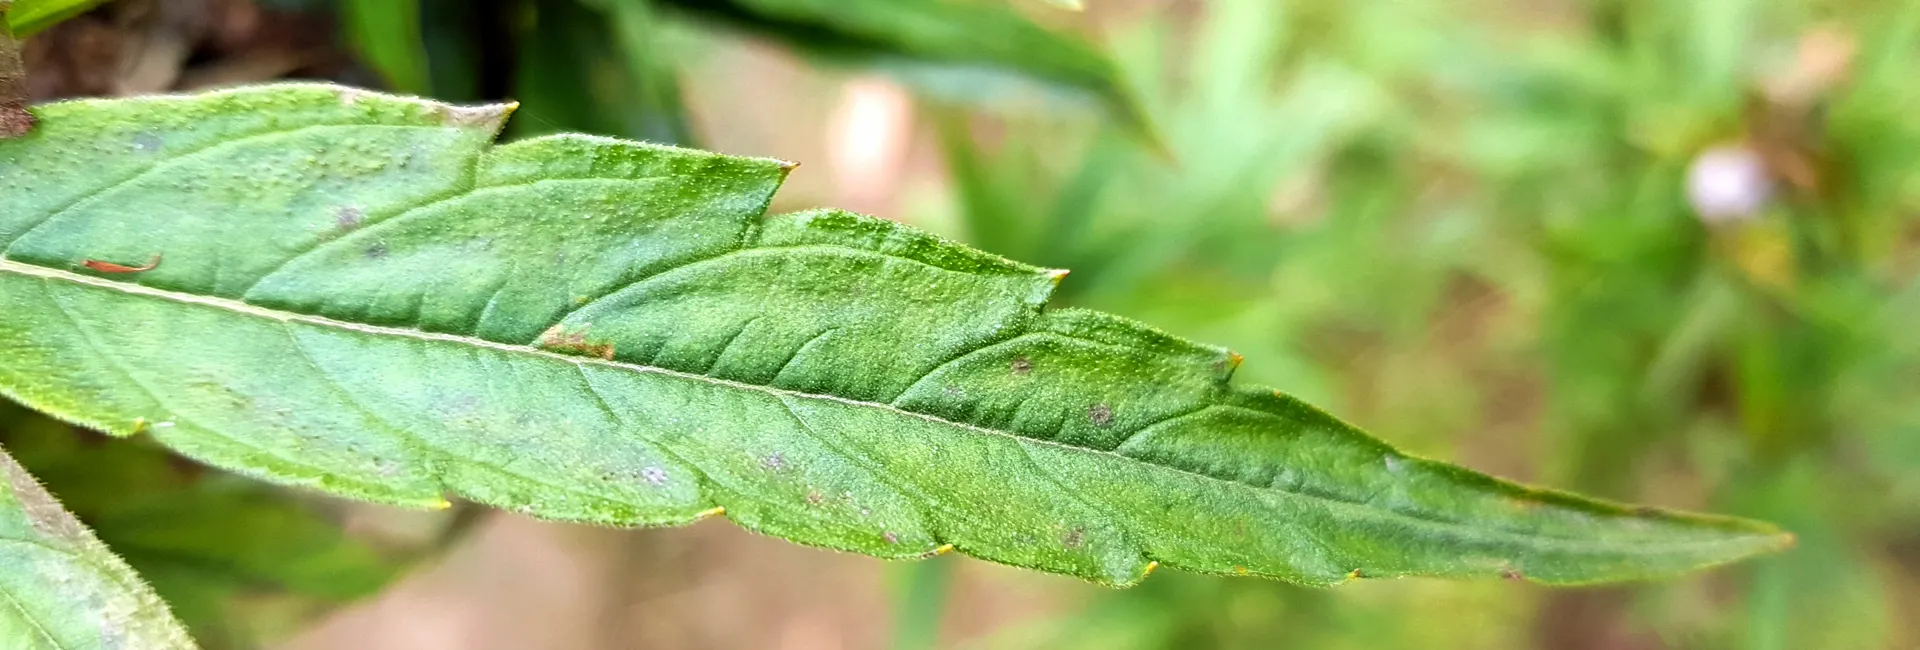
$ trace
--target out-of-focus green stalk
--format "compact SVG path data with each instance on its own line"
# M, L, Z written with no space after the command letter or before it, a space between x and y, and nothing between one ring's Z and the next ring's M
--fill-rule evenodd
M893 647L897 650L927 650L936 646L956 563L947 558L936 558L931 560L894 565L893 577L895 586L893 595L895 624Z
M613 19L612 32L623 56L643 112L642 134L648 139L682 146L697 147L682 99L679 82L670 57L661 52L659 28L651 6L648 2L590 0L590 4L596 4Z
M342 0L340 13L342 29L355 49L383 78L392 89L407 93L424 94L430 91L430 76L427 50L421 35L421 8L419 0Z

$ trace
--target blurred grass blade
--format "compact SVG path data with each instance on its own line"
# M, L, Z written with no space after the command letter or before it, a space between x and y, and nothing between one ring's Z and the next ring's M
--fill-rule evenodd
M528 0L526 16L531 19L519 30L520 49L514 96L521 104L522 119L516 123L514 136L530 136L573 131L674 144L690 144L693 137L680 99L678 81L668 60L660 57L648 7L634 3L593 0Z
M540 517L612 525L678 525L723 512L744 527L800 543L902 560L953 551L1118 586L1137 583L1159 564L1208 573L1269 576L1313 585L1392 576L1514 577L1559 584L1664 577L1783 548L1791 538L1756 522L1627 507L1517 485L1403 453L1277 390L1229 383L1240 357L1101 312L1044 308L1063 273L1012 262L886 221L832 210L763 215L790 164L584 136L554 136L492 146L509 107L461 108L332 86L283 84L188 96L60 103L39 108L41 128L0 148L0 331L0 391L62 418L123 436L145 431L185 455L263 478L394 505L445 506L444 493Z
M342 0L340 7L341 24L348 40L369 65L381 75L392 89L405 93L421 95L429 93L431 80L427 50L422 39L420 0Z
M0 545L0 594L8 603L0 609L0 645L10 648L41 650L115 649L156 650L194 647L184 631L169 615L166 606L123 561L116 557L55 500L5 451L0 450Z
M106 0L14 0L10 11L0 2L0 12L5 12L7 26L15 36L26 37L87 11Z
M893 566L895 583L893 600L894 606L894 650L930 650L936 647L954 576L955 564L948 558Z
M637 95L647 122L641 130L641 137L652 141L687 146L697 146L689 121L672 55L661 48L661 29L650 4L615 0L595 0L612 19L615 36L626 62L629 76L638 87Z
M631 112L639 117L641 124L632 135L649 141L686 146L696 145L681 92L680 82L672 54L661 45L663 34L651 3L620 0L586 0L589 5L598 9L610 20L613 38L626 66L627 77L633 87Z
M1036 25L1005 3L958 0L661 0L662 4L751 31L824 58L884 68L927 91L948 99L974 102L995 99L1011 80L1025 79L1072 96L1091 97L1133 133L1158 147L1158 137L1133 93L1126 87L1110 57L1078 38Z

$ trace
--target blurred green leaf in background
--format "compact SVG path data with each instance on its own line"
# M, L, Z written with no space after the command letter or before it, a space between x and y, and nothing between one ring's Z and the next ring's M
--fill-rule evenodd
M6 9L6 25L16 36L25 37L45 29L61 21L83 13L106 0L12 0L10 9Z

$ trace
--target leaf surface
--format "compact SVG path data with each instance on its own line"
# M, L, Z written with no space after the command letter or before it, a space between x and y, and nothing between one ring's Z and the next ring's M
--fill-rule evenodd
M1003 1L957 0L663 0L666 5L762 35L819 56L886 68L927 90L953 99L976 100L999 94L1013 78L1037 81L1049 88L1095 99L1120 123L1150 140L1155 136L1147 118L1110 58L1081 39L1037 25Z
M1101 312L1043 307L1064 273L1017 264L885 221L832 210L763 216L790 164L582 136L552 136L492 146L508 107L459 108L330 86L280 85L189 96L63 103L36 108L42 127L0 149L0 390L32 407L120 436L145 431L185 455L259 477L384 503L434 507L448 494L547 518L612 525L678 525L720 512L753 530L807 544L890 558L915 558L953 548L984 559L1126 586L1160 563L1200 572L1261 575L1312 584L1401 575L1523 577L1556 584L1667 576L1780 548L1789 538L1760 523L1621 506L1506 483L1457 467L1408 456L1277 390L1229 383L1240 357Z
M0 443L102 541L148 582L204 648L256 648L339 605L373 594L431 548L452 517L446 512L395 513L422 530L411 536L370 534L364 524L349 534L338 510L345 504L202 468L146 441L101 445L96 434L80 432L0 400ZM241 612L273 612L271 616L245 616Z
M25 650L100 648L155 650L194 647L181 627L170 617L167 608L126 564L109 551L30 476L8 453L0 453L0 527L0 646Z

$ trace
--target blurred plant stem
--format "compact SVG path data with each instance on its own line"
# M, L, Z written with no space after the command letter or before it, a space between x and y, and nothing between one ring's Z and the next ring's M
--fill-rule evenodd
M341 22L350 42L366 61L379 72L392 90L416 95L429 93L431 89L428 52L422 39L421 22L421 8L419 0L344 0L341 5Z
M611 18L613 35L625 62L627 75L635 86L634 95L638 102L632 109L640 114L639 135L651 141L690 147L698 147L689 122L672 56L661 44L660 24L651 3L628 0L584 0Z
M893 650L929 650L936 647L953 579L955 564L954 558L938 557L932 559L896 564L892 568L894 623Z

